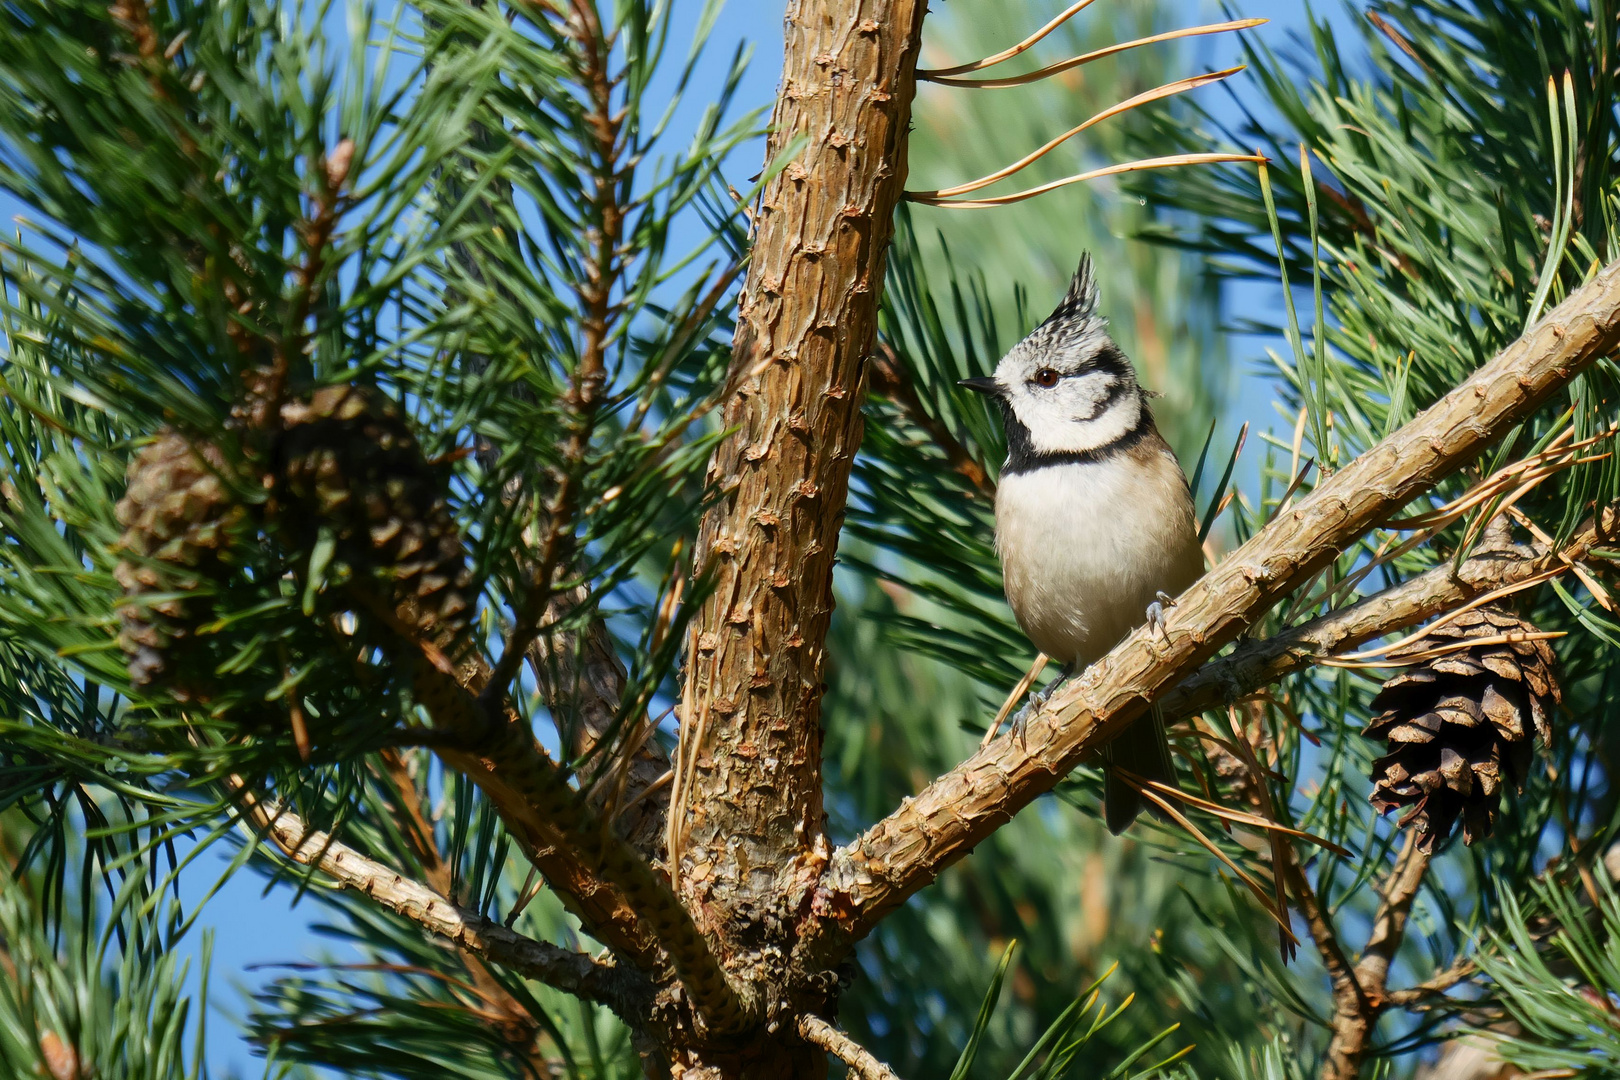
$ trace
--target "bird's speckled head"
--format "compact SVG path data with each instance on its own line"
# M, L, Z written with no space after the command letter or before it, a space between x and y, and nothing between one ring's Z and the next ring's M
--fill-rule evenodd
M1039 462L1043 458L1072 458L1105 451L1142 430L1148 414L1132 364L1108 334L1106 320L1097 314L1097 285L1089 255L1083 257L1068 291L1052 314L1001 359L992 378L966 380L963 385L994 396L1003 408L1012 467Z

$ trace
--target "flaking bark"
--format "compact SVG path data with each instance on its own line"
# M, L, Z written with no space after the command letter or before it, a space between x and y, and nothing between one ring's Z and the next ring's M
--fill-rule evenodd
M679 778L671 837L683 842L676 868L688 904L722 934L750 924L751 945L786 928L777 917L820 869L815 853L824 852L819 729L825 639L832 607L832 570L851 469L861 436L866 355L872 347L893 213L903 189L914 71L925 4L920 0L801 0L788 4L784 66L767 159L795 150L759 199L749 274L741 297L722 425L734 432L716 449L708 476L722 496L703 520L696 555L716 584L690 629Z

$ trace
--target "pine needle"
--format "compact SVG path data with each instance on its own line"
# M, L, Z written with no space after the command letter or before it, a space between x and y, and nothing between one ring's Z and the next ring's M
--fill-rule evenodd
M1104 109L1085 121L1050 140L1042 146L1014 163L969 183L931 191L908 192L908 197L920 201L944 199L967 194L991 185L1022 170L1073 137L1103 121L1153 102L1224 80L1245 69L1243 64L1226 70L1189 77L1164 84Z
M1111 45L1025 74L994 79L975 80L918 72L919 80L957 87L985 89L1010 87L1029 84L1131 49L1183 38L1243 30L1264 24L1269 20L1261 18L1250 18L1179 29Z
M1020 55L1052 33L1069 19L1091 4L1095 0L1078 0L1038 30L1010 48L979 61L938 69L919 69L916 73L919 80L935 80L945 77L964 74L984 69Z
M1143 159L1109 166L1084 172L1009 195L977 200L948 200L931 197L924 193L907 192L907 199L925 205L963 209L985 208L1013 204L1066 186L1109 176L1188 165L1240 162L1262 163L1267 159L1262 155L1227 153L1189 153Z

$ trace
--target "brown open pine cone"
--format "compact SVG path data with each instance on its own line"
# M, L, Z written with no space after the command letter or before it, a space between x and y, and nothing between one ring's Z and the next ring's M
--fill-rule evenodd
M1387 741L1390 752L1373 762L1371 801L1380 812L1403 808L1400 826L1414 825L1420 833L1419 846L1426 852L1449 837L1460 816L1467 844L1491 834L1504 782L1521 791L1532 759L1534 737L1550 744L1552 711L1562 698L1553 670L1555 657L1545 641L1525 639L1536 628L1502 609L1484 607L1465 613L1428 634L1417 649L1426 653L1455 643L1480 642L1412 665L1387 681L1371 703L1373 717L1364 734Z
M115 576L124 591L119 639L135 686L161 685L181 700L207 697L214 665L196 631L213 617L212 584L229 573L230 547L244 530L266 527L299 549L310 550L325 530L334 542L333 565L375 602L393 629L425 640L447 653L469 647L476 595L460 532L447 502L444 469L426 459L400 409L381 392L358 386L330 386L284 405L268 458L271 493L264 521L251 521L227 483L232 466L216 446L168 429L129 463L127 492L116 508L123 530Z

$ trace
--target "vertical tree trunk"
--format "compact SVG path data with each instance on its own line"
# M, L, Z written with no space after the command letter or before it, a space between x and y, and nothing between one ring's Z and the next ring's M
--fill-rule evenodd
M792 151L790 163L768 183L758 205L752 258L740 306L723 423L733 431L712 457L709 476L723 494L702 523L696 566L709 569L715 585L690 630L680 761L687 782L677 796L670 836L680 842L676 869L685 900L709 931L725 939L729 963L742 977L767 979L782 968L797 908L824 855L819 716L825 639L832 608L832 571L852 463L860 441L866 355L873 345L885 257L906 172L906 141L925 0L789 0L784 65L767 157Z

